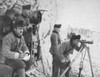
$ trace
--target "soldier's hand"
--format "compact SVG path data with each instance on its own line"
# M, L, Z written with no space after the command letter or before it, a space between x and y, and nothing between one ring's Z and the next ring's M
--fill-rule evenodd
M63 60L60 61L63 63L67 62L66 61L65 57Z
M86 45L83 43L81 43L81 47L85 47Z
M23 59L23 60L28 61L30 59L30 55L26 54Z
M70 61L67 59L64 61L67 63Z
M23 51L22 50L18 50L19 53L22 54L23 54Z

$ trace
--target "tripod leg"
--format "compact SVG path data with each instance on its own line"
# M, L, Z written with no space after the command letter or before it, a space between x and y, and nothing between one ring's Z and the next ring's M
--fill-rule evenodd
M83 65L86 53L86 48L84 52L82 51L80 64L79 72L78 77L81 77L81 73L83 69Z
M60 77L63 77L68 70L69 68L70 70L70 68L75 61L81 53L81 52L84 48L84 47L80 49L80 50L72 61L69 65L64 71L61 75Z
M78 77L81 77L81 72L83 68L83 53L82 51L81 58L80 65Z
M90 66L92 75L92 77L94 77L94 75L92 65L91 58L90 54L89 47L87 47L87 51L89 59Z
M82 68L79 68L79 72L78 77L82 76L81 75Z

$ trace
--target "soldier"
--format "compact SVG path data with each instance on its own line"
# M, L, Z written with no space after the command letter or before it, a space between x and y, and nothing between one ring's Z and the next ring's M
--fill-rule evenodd
M31 5L23 5L22 8L22 14L21 14L25 21L25 25L28 26L29 24L29 15L30 13Z
M14 16L16 12L14 10L10 9L11 10L7 10L5 14L5 15L0 16L0 77L11 77L12 73L12 68L4 64L5 60L5 59L2 53L2 41L3 37L11 31L11 28L13 25Z
M59 68L56 63L57 57L57 52L59 45L60 47L61 41L59 34L61 25L62 24L55 24L54 27L54 29L51 35L51 40L50 38L51 42L51 45L50 52L52 55L53 58L52 65L53 63L52 67L53 65L52 70L53 68L52 72L52 74L53 72L52 77L58 77L58 72Z
M31 47L30 49L31 45L30 44L32 39L31 38L31 33L32 25L30 23L29 13L31 8L31 5L23 5L22 8L22 14L21 14L25 21L25 26L23 35L25 39L26 44L28 47L30 51ZM29 28L30 28L30 29L29 30Z
M17 18L15 22L13 27L13 31L8 34L3 38L2 47L2 52L4 56L6 59L5 64L13 68L13 71L18 73L18 77L25 77L25 68L26 66L23 60L24 60L28 61L30 57L29 55L29 51L26 45L22 34L23 34L24 22L22 18L20 17L21 18Z
M0 48L0 77L11 77L12 76L12 71L13 71L11 67L4 64L5 59L4 59L4 56L2 55L2 52ZM1 47L0 47L1 48Z
M29 5L23 5L22 8L22 14L25 18L29 17L31 7L30 3Z
M78 51L82 48L81 47L85 46L83 45L82 43L79 47L78 44L81 37L80 35L74 35L76 34L72 35L72 36L69 41L65 42L64 42L60 45L58 49L57 56L58 60L56 60L56 67L57 65L60 69L60 74L64 73L63 72L69 64L70 62L69 54L73 54L74 49ZM69 77L69 74L70 70L68 70L68 71L65 75L65 77Z

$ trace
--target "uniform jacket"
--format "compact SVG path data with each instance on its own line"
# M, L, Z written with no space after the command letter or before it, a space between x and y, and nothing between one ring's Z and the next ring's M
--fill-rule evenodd
M29 19L28 15L26 15L23 13L21 14L25 21L25 25L28 26L29 24Z
M58 50L57 55L60 60L60 61L64 59L64 58L69 59L69 52L74 50L75 48L78 52L80 48L81 47L75 46L74 47L72 46L70 41L65 41L67 42L63 42L59 47Z
M5 16L0 16L0 39L1 41L3 37L8 33L9 33L10 30L13 25L12 21L8 16L4 15Z
M2 40L4 36L8 33L10 32L8 31L12 31L10 29L12 28L9 26L13 26L12 20L8 17L5 15L1 16L0 17L0 63L4 63L4 57L2 53Z
M60 44L61 44L61 40L59 34L55 31L53 31L51 35L50 41L51 39L51 45L50 52L52 55L57 53L57 50Z
M16 37L12 31L11 33L10 33L3 38L2 47L2 52L5 57L11 59L18 59L19 55L19 50L18 52L19 49L23 51L23 52L28 51L28 49L25 43L23 36L20 38Z

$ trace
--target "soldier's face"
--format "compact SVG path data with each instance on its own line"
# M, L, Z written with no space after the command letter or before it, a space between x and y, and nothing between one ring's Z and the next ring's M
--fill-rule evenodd
M55 28L55 30L59 33L60 32L60 28Z
M78 39L74 40L73 39L73 43L76 45L78 45L79 41Z
M18 27L14 29L17 35L20 36L24 33L23 32L24 27Z

